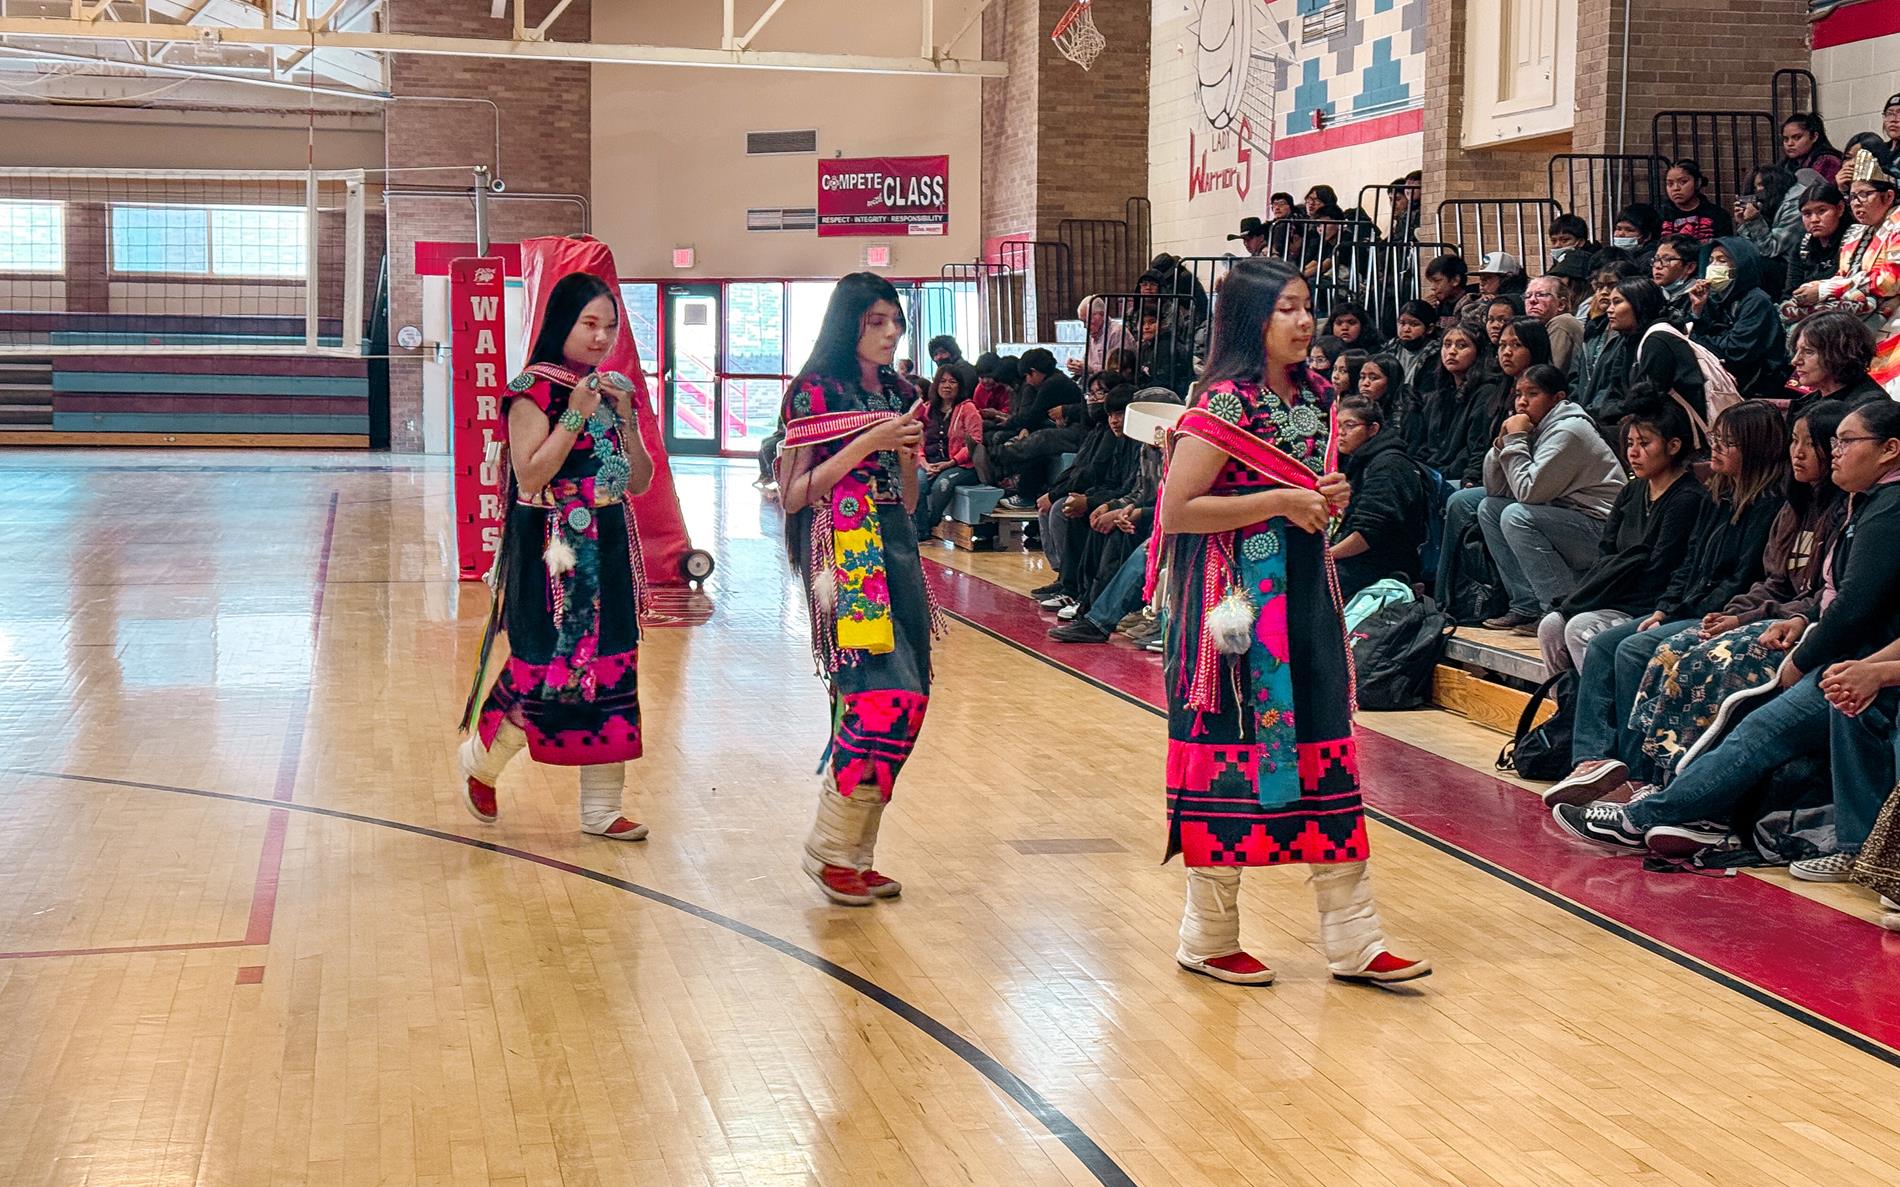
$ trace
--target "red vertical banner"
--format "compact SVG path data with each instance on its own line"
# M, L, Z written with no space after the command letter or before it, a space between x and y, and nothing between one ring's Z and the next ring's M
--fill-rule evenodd
M506 384L504 260L498 257L459 258L450 263L451 357L451 398L459 570L462 580L480 580L488 571L500 546L505 509L500 485L504 428L501 407Z

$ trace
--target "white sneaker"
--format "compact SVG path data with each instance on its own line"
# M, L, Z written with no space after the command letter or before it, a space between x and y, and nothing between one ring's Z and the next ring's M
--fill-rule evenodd
M1058 619L1065 622L1073 621L1079 613L1079 604L1072 602L1058 610L1057 615Z
M1059 593L1041 600L1038 604L1041 608L1047 610L1058 611L1063 608L1075 604L1075 600L1067 595Z

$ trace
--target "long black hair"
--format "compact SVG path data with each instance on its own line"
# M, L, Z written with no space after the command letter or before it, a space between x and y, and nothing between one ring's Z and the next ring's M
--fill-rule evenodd
M900 326L908 326L896 289L888 280L871 272L857 272L841 277L828 303L813 349L800 371L800 375L828 379L850 390L857 389L861 374L857 350L865 314L878 301L886 301L896 307ZM893 374L884 377L888 383Z
M1630 334L1631 340L1639 340L1645 331L1667 316L1668 300L1661 288L1648 278L1632 277L1616 284L1616 290L1633 309L1636 324Z
M1266 373L1267 363L1263 331L1272 318L1282 293L1293 283L1306 284L1299 272L1286 262L1268 257L1252 257L1235 262L1225 278L1214 311L1207 357L1201 381L1206 385L1225 381L1259 382ZM1311 376L1304 357L1294 362L1290 370L1295 383L1306 386Z
M566 361L565 343L586 307L603 295L613 302L616 319L621 313L619 302L612 288L599 278L585 272L572 272L561 278L550 290L541 326L528 357L528 362L564 365Z
M1833 507L1841 492L1832 480L1831 460L1835 434L1850 409L1843 400L1825 399L1813 403L1794 420L1796 425L1806 421L1811 443L1818 457L1820 477L1812 486L1794 481L1791 475L1788 487L1788 500L1798 514L1824 513Z

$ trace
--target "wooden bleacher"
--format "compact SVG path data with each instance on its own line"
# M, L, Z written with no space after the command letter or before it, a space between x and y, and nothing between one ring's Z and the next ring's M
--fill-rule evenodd
M1447 643L1433 682L1433 703L1493 729L1508 733L1514 728L1532 692L1548 678L1536 638L1476 627L1461 627ZM1555 710L1548 702L1538 715L1540 721Z

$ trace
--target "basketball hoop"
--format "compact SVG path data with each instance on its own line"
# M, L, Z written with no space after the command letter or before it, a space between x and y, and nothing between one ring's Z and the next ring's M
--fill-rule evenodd
M1092 0L1076 0L1053 29L1051 38L1060 53L1087 71L1107 46L1106 38L1097 30L1092 18Z

